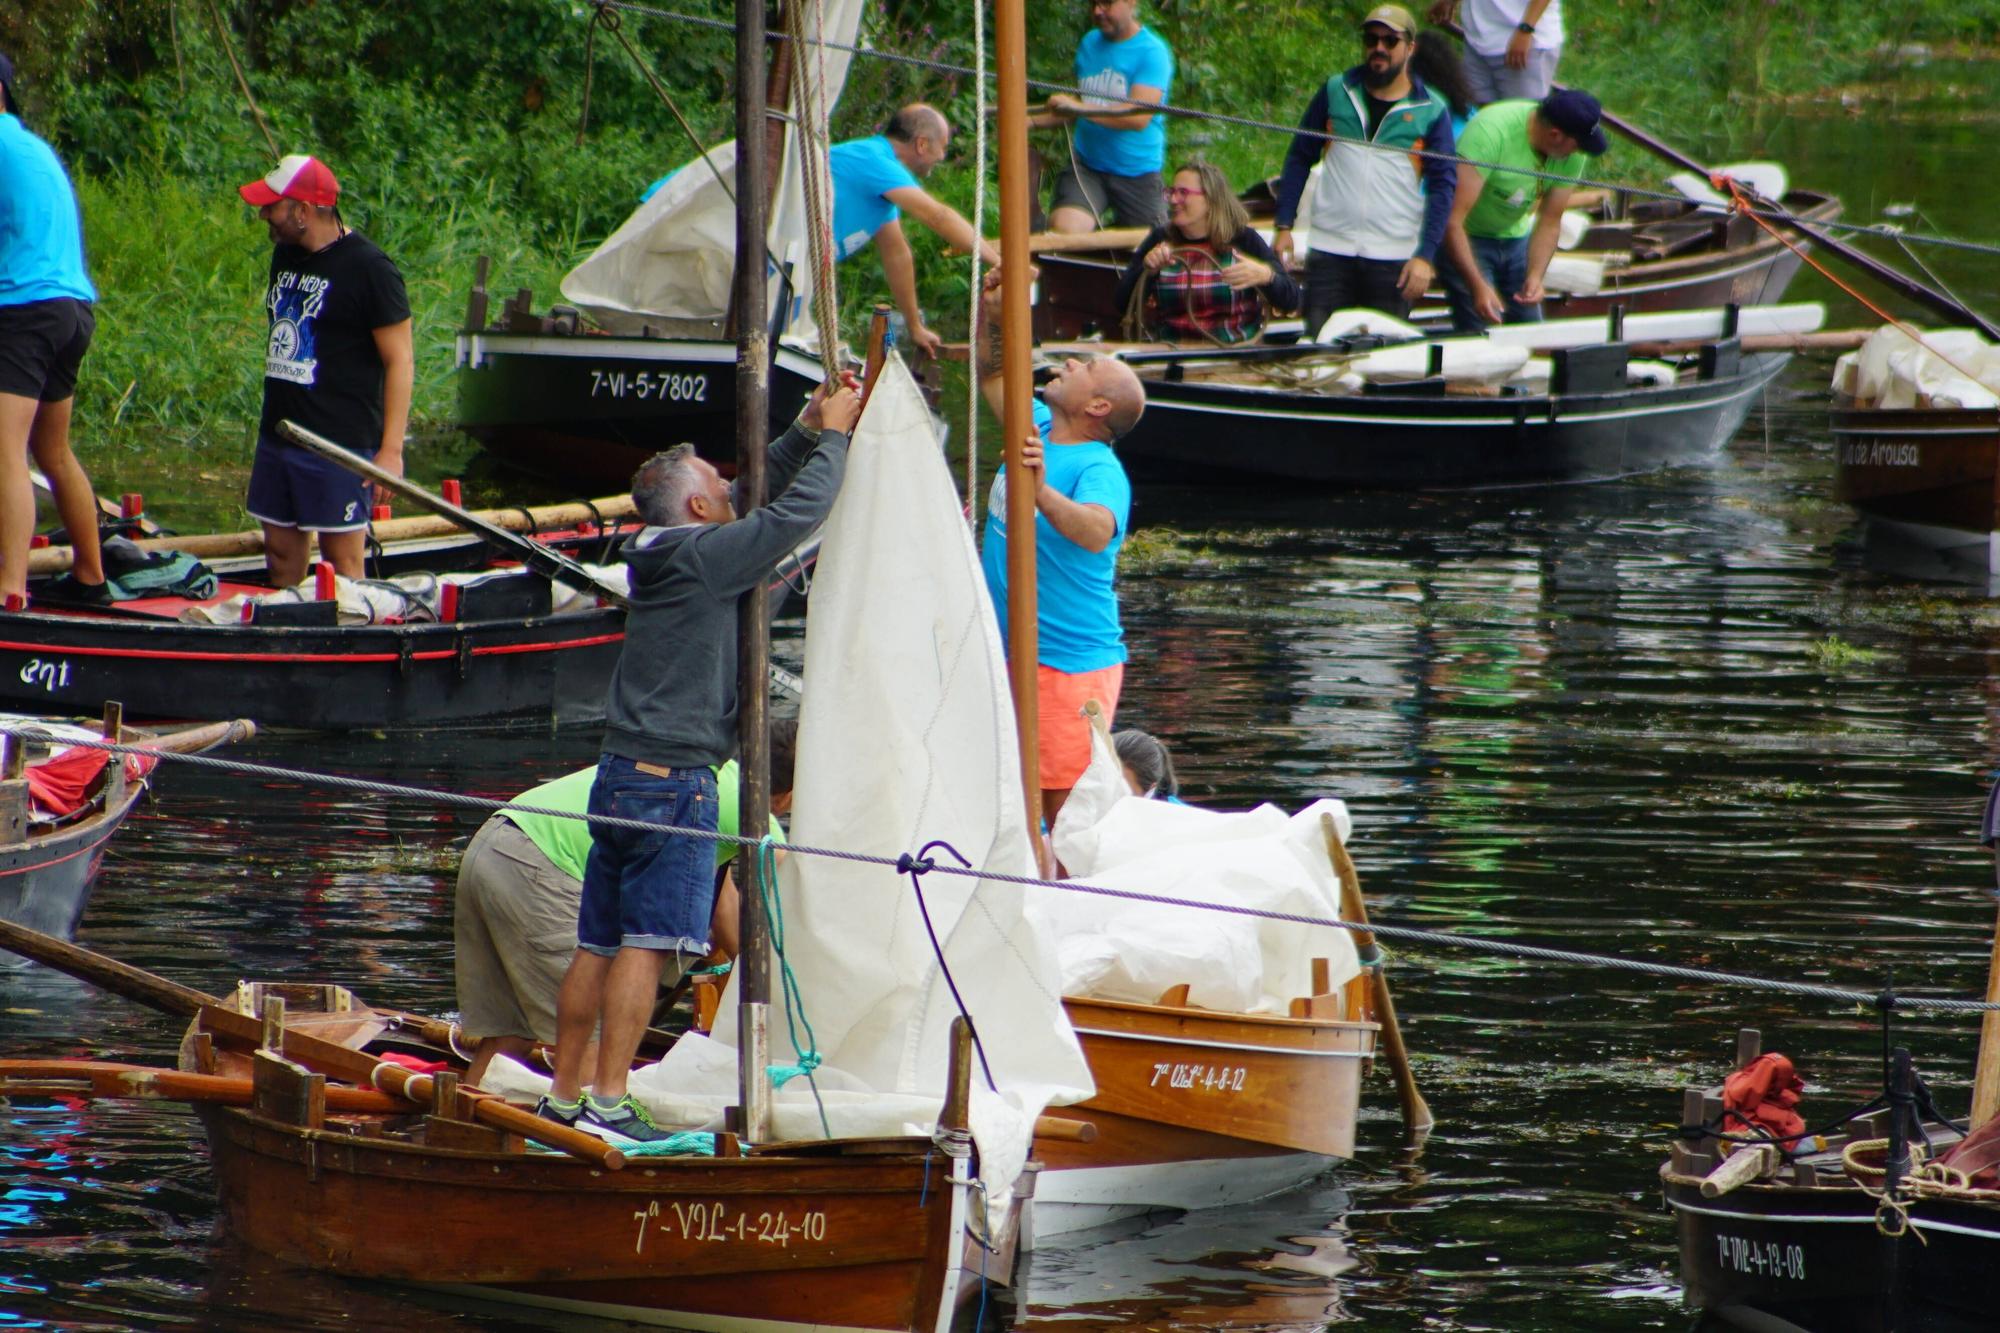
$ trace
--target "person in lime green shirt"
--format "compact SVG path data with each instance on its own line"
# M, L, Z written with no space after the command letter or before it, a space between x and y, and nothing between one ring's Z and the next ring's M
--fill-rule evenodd
M455 901L455 975L461 1030L474 1046L466 1081L477 1084L496 1053L524 1060L536 1042L554 1043L556 995L575 949L582 878L592 842L590 822L557 814L530 814L528 808L584 814L597 769L595 765L525 791L481 825L462 856ZM798 724L788 719L771 724L771 813L790 812ZM738 895L726 868L740 850L738 843L717 842L717 874L722 877L711 931L718 954L734 957ZM718 832L738 833L738 768L732 760L717 769ZM769 828L775 841L784 842L784 830L774 819Z
M1446 262L1442 267L1456 332L1477 333L1494 323L1535 322L1542 318L1543 279L1557 246L1562 216L1573 187L1548 177L1575 179L1582 174L1583 156L1606 152L1599 102L1586 92L1560 88L1540 101L1498 101L1477 112L1458 141L1458 185L1444 240Z

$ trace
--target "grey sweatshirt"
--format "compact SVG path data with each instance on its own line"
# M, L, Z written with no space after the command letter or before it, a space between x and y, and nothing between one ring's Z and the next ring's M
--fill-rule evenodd
M646 529L626 548L631 602L623 648L610 680L604 753L674 768L722 764L736 753L739 596L770 576L781 558L825 521L844 477L848 440L830 429L815 444L795 427L773 444L768 463L769 486L776 496L769 504L733 522Z

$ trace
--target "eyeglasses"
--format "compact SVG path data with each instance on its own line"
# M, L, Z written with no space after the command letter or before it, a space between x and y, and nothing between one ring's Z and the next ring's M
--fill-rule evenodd
M1364 51L1379 46L1385 49L1393 49L1402 44L1404 39L1401 34L1391 32L1386 34L1365 32L1360 35Z
M1200 189L1180 187L1166 187L1162 192L1164 198L1171 203L1175 203L1196 197L1201 193Z

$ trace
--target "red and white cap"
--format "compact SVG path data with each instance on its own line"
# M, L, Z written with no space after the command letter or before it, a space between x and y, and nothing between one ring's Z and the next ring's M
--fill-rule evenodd
M291 198L310 205L332 208L337 202L339 185L332 172L317 157L295 154L284 157L272 171L260 180L241 186L238 192L246 202L257 207L264 207L283 198Z

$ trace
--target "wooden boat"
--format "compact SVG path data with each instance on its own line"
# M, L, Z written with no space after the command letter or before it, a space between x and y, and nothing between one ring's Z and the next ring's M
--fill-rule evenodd
M1725 336L1717 335L1659 348L1625 340L1554 349L1547 381L1524 385L1455 382L1446 375L1464 340L1431 342L1432 373L1364 384L1335 377L1374 349L1366 342L1284 349L1120 351L1146 382L1149 406L1138 426L1118 443L1121 456L1134 474L1200 480L1289 480L1352 488L1443 489L1604 480L1708 458L1730 440L1790 357L1782 351L1748 352L1741 336ZM1652 360L1653 377L1640 378L1633 363Z
M1607 258L1601 289L1587 293L1550 293L1544 309L1550 319L1604 315L1616 306L1630 313L1779 304L1803 260L1748 216L1721 216L1701 210L1695 202L1629 201L1601 192L1591 202L1592 225L1573 253ZM1035 334L1041 340L1065 340L1092 336L1123 337L1123 311L1114 309L1117 284L1141 235L1102 234L1124 245L1074 250L1086 238L1036 238L1044 246L1060 244L1062 249L1040 249ZM1788 191L1783 206L1807 222L1835 221L1843 210L1837 198L1808 191ZM1275 182L1262 182L1242 195L1255 225L1267 227L1275 213ZM1422 303L1428 323L1443 318L1441 288Z
M112 704L97 729L17 718L5 719L7 734L0 741L0 918L61 939L71 938L82 916L109 841L147 789L154 761L67 745L70 740L97 738L174 753L195 753L253 737L255 726L245 721L223 722L166 733L122 727L122 709Z

